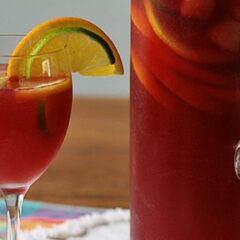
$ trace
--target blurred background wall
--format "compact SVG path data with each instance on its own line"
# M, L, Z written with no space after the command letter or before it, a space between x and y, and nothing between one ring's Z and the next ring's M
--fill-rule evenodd
M64 16L70 16L81 17L93 22L105 31L109 35L116 45L122 57L125 70L125 76L120 76L95 78L80 76L74 73L74 92L75 96L92 97L128 97L129 91L129 48L130 10L130 0L1 0L0 5L0 33L26 33L41 22L49 19Z

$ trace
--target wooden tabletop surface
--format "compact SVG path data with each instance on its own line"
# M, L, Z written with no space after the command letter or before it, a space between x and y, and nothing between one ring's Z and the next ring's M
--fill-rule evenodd
M49 168L39 180L32 185L25 198L31 200L45 201L53 203L68 204L82 206L105 207L128 207L129 191L129 107L128 100L110 99L93 99L75 98L73 104L72 115L67 135L61 149Z

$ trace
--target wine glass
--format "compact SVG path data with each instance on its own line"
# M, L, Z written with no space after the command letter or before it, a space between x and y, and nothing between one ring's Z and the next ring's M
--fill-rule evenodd
M26 56L12 56L11 53L23 36L21 35L1 35L0 36L0 130L0 189L5 200L7 211L7 240L18 240L19 217L24 196L31 184L46 170L58 151L63 141L68 125L70 116L72 101L72 94L71 71L67 61L61 61L62 57L66 55L67 47L51 52L38 55ZM8 65L10 60L13 65L10 67L19 68L18 74L9 76ZM28 46L32 47L30 41Z

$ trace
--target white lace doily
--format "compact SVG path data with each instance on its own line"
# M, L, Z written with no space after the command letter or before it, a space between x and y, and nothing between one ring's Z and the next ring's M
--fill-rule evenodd
M61 224L55 226L51 228L44 228L40 226L28 231L21 232L20 237L21 240L48 240L52 239L63 240L103 240L130 240L129 221L129 210L117 209L109 210L100 213L95 212L91 214L83 216L76 219L68 220Z

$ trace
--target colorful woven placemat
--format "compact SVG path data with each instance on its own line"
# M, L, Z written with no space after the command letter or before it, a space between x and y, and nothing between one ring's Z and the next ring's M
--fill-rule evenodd
M31 229L39 225L46 227L50 227L54 224L59 224L63 222L68 219L71 219L91 213L94 211L102 211L99 209L88 208L82 207L78 207L66 205L51 204L40 202L28 201L23 202L23 207L21 217L21 229ZM4 201L0 198L0 236L4 236L6 231L6 210Z

